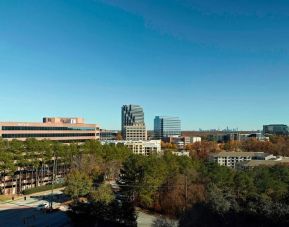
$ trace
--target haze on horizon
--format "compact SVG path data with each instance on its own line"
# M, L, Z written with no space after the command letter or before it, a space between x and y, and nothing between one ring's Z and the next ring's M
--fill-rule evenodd
M183 130L221 128L238 128L242 130L262 129L263 124L278 123L288 124L289 108L289 75L289 2L281 0L238 0L233 2L228 0L215 1L187 0L68 0L12 0L8 1L0 0L0 77L1 81L0 98L1 106L0 121L40 121L45 116L77 116L85 118L87 122L100 124L105 129L120 129L120 107L125 104L140 104L144 109L147 128L152 129L154 116L159 115L180 116Z

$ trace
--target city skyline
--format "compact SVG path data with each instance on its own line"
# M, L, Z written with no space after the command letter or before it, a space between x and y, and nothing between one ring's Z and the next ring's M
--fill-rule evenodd
M100 124L103 129L120 129L121 118L118 109L124 104L136 103L144 108L146 128L152 131L154 116L161 115L178 116L182 121L183 130L236 128L243 130L261 130L265 124L288 124L289 107L285 104L289 97L288 85L289 81L288 72L289 48L287 40L289 35L289 4L281 1L236 1L232 5L229 0L207 3L199 0L191 1L170 0L157 2L150 0L133 2L109 0L35 1L30 0L0 1L0 58L1 100L0 122L13 121L35 122L44 116L82 116L88 122Z
M227 126L226 128L207 128L191 129L187 129L181 130L181 132L186 131L201 131L199 132L206 131L222 131L226 132L243 131L262 131L262 129L247 129L231 128ZM23 119L18 121L14 121L10 120L0 122L1 123L9 123L18 124L16 123L23 124L30 124L28 123L36 124L40 124L45 121L45 119L48 117L43 117L43 121L42 122L38 120L39 121L24 121ZM166 115L167 116L161 115L163 116L155 116L154 121L154 127L152 128L146 128L147 131L154 131L155 129L155 123L156 118L175 118L180 121L182 120L178 118L180 117L174 117ZM58 118L63 119L67 118L68 119L74 119L78 118L84 120L82 121L86 120L84 118L74 117L73 118L66 116L58 116L52 118ZM105 130L109 130L111 131L116 130L120 132L122 131L122 127L121 127L118 129L108 128L100 127L100 129ZM273 125L289 127L288 125L280 124L271 124L268 126L275 126ZM140 105L130 104L128 106L137 106L141 108L142 110L142 108ZM95 122L93 122L93 124L98 124L99 126L99 123ZM144 125L146 125L145 121L143 118L144 122ZM262 125L263 129L266 125ZM121 107L123 108L125 106L127 105L125 105ZM122 119L123 117L121 113Z

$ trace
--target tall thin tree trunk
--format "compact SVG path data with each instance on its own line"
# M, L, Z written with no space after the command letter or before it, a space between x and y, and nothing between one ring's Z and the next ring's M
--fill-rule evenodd
M5 175L6 175L4 170L4 182L3 180L4 184L4 193L2 194L6 194L5 189L6 191L6 182Z
M40 169L36 168L35 169L35 187L38 187L39 175L39 171L38 170Z
M25 182L24 191L27 187L27 182L28 184L27 179L27 169L26 167L25 178Z
M42 162L41 168L40 181L40 186L44 185L43 184L43 164Z
M33 188L33 183L34 177L33 179L34 175L34 169L33 167L30 175L31 183L31 188Z
M39 186L38 185L38 176L39 178L38 172L38 168L35 168L35 187Z
M57 159L56 157L55 162L54 174L54 178L53 181L57 180L56 179L57 173L58 171L57 164L58 166Z
M18 189L20 195L22 191L22 168L20 169L19 182L19 191Z
M15 187L14 186L14 181L15 183L14 179L14 175L11 176L12 192L12 195L15 194L14 191Z

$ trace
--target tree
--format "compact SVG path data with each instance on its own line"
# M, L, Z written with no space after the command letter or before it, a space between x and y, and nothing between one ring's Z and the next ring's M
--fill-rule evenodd
M168 174L167 170L168 170L167 166L162 158L156 155L151 155L144 160L143 167L142 177L139 184L138 195L139 201L141 205L147 207L151 207L154 203L154 197L156 194L159 188L165 181Z
M190 156L195 158L203 160L207 158L209 154L210 153L214 153L220 150L217 143L215 142L207 141L203 141L201 142L197 142L187 147L190 151Z
M289 167L286 166L277 166L273 167L261 167L255 168L253 173L252 173L254 177L254 183L256 186L258 194L263 194L263 196L269 197L275 201L279 201L283 199L288 191L289 187L288 184L289 172L287 168ZM284 171L281 170L284 168Z
M115 198L114 194L110 185L108 184L103 183L96 189L91 191L90 193L89 200L95 203L101 203L107 205L113 202Z
M241 144L240 143L239 141L230 141L228 142L223 145L223 149L227 151L239 151L240 149Z
M228 195L227 193L223 193L225 192L219 188L214 184L209 184L207 189L208 203L210 208L214 211L220 214L224 214L230 210L232 205L231 204L227 197Z
M254 184L253 179L250 175L245 172L237 172L234 177L234 188L236 195L237 199L243 200L244 202L249 195L254 195L256 192L256 188Z
M67 175L65 193L71 196L74 200L78 200L79 197L85 196L89 194L92 188L92 181L89 177L89 176L82 172L75 170L73 171Z
M4 150L0 150L0 168L3 184L3 189L2 193L4 194L5 193L6 185L6 176L8 175L13 176L16 169L16 167L14 164L13 158L13 154Z
M17 175L16 178L16 187L18 188L17 192L20 193L22 192L23 186L23 171L24 171L30 168L29 165L30 162L27 154L25 148L25 143L21 141L15 140L13 140L10 142L7 141L8 147L7 151L13 154L13 157L12 157L14 161L15 169L19 171L19 186L17 183Z
M121 134L122 133L117 133L116 140L121 141L119 140L123 140L123 138Z
M38 169L40 165L40 163L38 159L39 148L38 144L39 145L38 141L34 138L30 138L32 139L27 139L25 142L25 149L26 157L29 163L29 167L31 168L31 187L37 187L38 185Z
M162 186L160 190L160 196L159 200L160 206L160 211L163 213L174 216L178 216L182 214L184 210L194 206L196 204L205 200L205 190L204 186L196 181L196 178L191 175L187 176L181 174L177 174L169 178Z

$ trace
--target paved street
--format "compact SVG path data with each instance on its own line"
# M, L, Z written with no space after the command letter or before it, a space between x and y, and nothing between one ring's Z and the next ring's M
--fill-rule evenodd
M138 227L150 227L157 223L159 222L157 221L166 221L164 222L168 225L165 226L177 227L178 225L178 221L176 220L169 219L163 216L155 214L151 214L144 211L140 209L137 209L138 218L137 219L137 223Z
M50 191L34 194L26 197L24 201L24 197L20 197L14 200L15 201L10 200L5 202L0 202L0 227L28 227L37 226L46 227L50 226L57 227L67 227L71 226L70 221L65 212L58 211L51 213L46 213L40 209L43 204L49 204L50 198ZM151 226L158 220L164 220L165 218L159 215L155 215L147 213L137 208L138 218L138 226L143 227ZM61 208L65 211L65 207L61 206L61 202L63 202L63 194L61 189L54 190L53 201L53 208ZM169 220L169 225L170 223L172 227L177 225L177 221Z
M61 211L57 211L52 213L46 213L40 209L44 204L49 204L50 198L50 192L46 192L42 193L38 193L27 197L25 201L23 197L17 199L13 201L0 202L0 227L23 226L69 226L69 219L65 213ZM54 191L53 197L54 203L53 207L56 208L60 207L60 203L62 198L62 191L59 189Z

